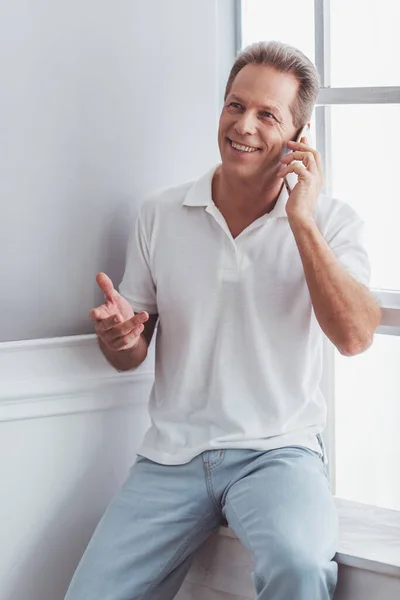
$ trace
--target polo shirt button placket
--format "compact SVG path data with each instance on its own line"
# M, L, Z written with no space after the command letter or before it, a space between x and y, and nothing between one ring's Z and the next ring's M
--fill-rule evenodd
M223 265L222 270L222 276L223 280L228 281L235 281L239 280L240 262L241 257L236 244L234 240L227 237L225 240L224 257Z

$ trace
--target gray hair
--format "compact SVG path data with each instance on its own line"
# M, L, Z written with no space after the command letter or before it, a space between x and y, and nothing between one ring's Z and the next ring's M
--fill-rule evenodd
M296 100L290 108L293 118L293 122L296 128L301 128L310 120L320 87L320 80L318 72L311 60L298 49L286 44L276 41L265 42L261 41L248 46L240 52L231 70L226 86L224 100L226 98L237 75L242 68L249 64L269 66L280 72L292 74L300 84Z

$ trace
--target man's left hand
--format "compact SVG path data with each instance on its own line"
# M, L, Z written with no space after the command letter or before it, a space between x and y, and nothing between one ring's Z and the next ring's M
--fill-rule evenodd
M323 186L323 173L321 157L316 150L307 145L307 140L304 136L300 142L288 141L288 147L293 151L281 158L281 165L277 173L278 177L283 177L292 172L298 174L298 181L289 196L286 206L286 211L290 222L308 220L313 217L314 209Z

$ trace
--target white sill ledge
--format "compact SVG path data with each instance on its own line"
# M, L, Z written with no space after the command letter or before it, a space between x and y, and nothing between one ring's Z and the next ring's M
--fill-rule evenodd
M355 568L400 578L400 512L335 498L339 516L340 532L339 549L335 559L340 564ZM219 535L236 538L234 532L226 526L222 526L219 530Z

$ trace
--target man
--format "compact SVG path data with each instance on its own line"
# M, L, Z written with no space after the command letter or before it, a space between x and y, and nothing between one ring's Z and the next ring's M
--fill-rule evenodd
M193 553L224 518L255 559L253 578L258 600L325 600L332 597L336 582L337 515L326 475L320 434L325 426L326 407L320 391L322 331L345 356L366 350L380 321L380 311L368 289L369 268L367 255L360 242L361 222L350 206L322 195L323 177L319 153L307 145L307 140L294 141L311 116L319 88L317 71L299 50L275 42L255 44L242 52L234 64L227 84L218 137L222 163L196 182L162 191L142 206L128 251L126 271L118 293L105 273L96 277L106 302L92 311L101 349L116 370L129 370L143 362L158 319L155 381L150 400L151 425L125 484L110 504L89 545L67 593L67 600L168 600L174 597L188 571ZM289 196L282 179L292 171L299 177Z

